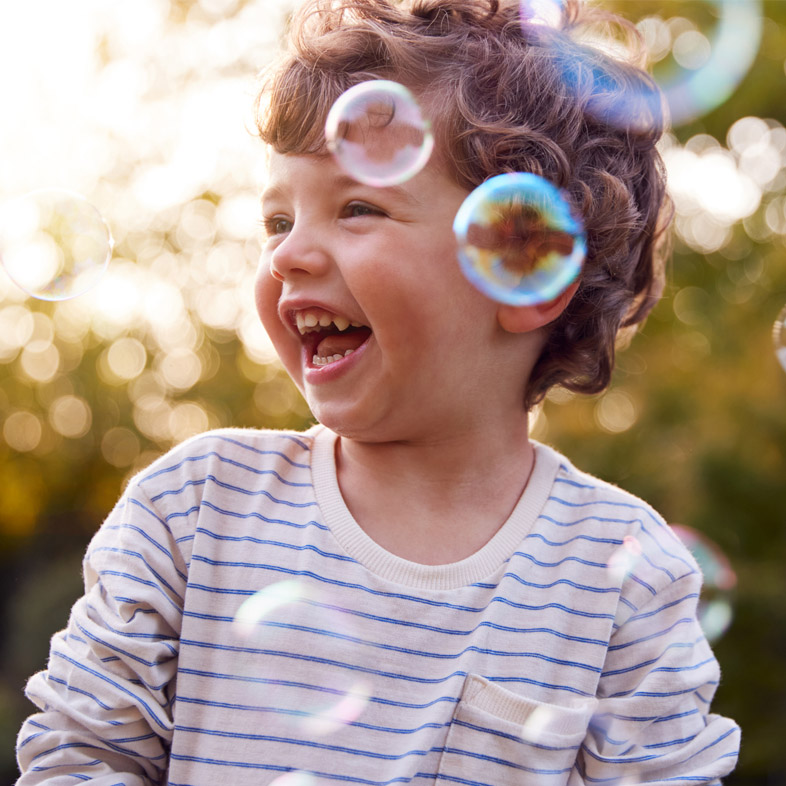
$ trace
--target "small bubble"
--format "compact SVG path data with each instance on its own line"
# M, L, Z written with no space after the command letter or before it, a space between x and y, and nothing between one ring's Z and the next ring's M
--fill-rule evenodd
M459 209L454 222L454 230L459 246L459 261L466 278L485 295L500 302L521 306L551 301L563 292L578 276L586 253L586 243L581 223L572 213L564 194L549 182L531 173L508 173L488 179L470 194Z
M609 578L616 584L620 584L630 575L640 559L642 552L642 548L638 539L633 536L628 535L623 538L622 545L617 548L610 557L607 567Z
M672 525L672 529L692 554L698 564L703 576L703 584L698 607L698 619L704 633L709 641L715 641L723 635L731 624L733 613L731 593L736 585L737 579L729 561L718 545L697 530L683 525Z
M66 300L84 293L94 287L105 271L112 253L113 241L109 228L99 211L82 196L62 189L41 189L0 205L0 261L11 279L22 289L34 298L50 301Z
M334 104L327 117L325 131L327 145L341 167L358 182L378 187L400 184L417 174L428 162L434 145L430 122L425 118L410 91L401 84L386 80L372 80L355 85L343 93Z
M786 371L786 307L784 307L778 316L773 326L773 339L776 357L782 368Z

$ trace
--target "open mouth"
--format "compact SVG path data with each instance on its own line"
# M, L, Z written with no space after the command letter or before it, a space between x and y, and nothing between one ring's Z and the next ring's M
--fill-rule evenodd
M333 314L322 309L306 309L295 314L295 323L311 364L316 367L327 366L353 353L368 340L372 332L368 326L350 320L342 316Z

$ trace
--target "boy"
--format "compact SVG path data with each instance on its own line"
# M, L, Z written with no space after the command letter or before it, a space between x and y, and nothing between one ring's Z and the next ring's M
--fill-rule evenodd
M267 234L256 289L257 310L283 362L320 423L304 434L226 429L189 440L136 477L90 546L85 565L87 593L75 606L68 629L54 637L48 670L31 678L27 693L42 711L27 721L19 738L20 786L43 783L115 785L463 783L474 785L716 783L735 763L740 731L733 722L708 713L719 670L695 617L701 577L695 563L659 516L638 499L576 470L563 456L528 439L527 412L555 383L582 392L598 392L608 384L618 330L641 322L660 293L658 245L665 199L661 162L654 147L662 128L646 75L570 41L581 9L567 2L560 30L521 20L517 5L489 0L423 0L410 6L356 0L307 7L293 22L291 51L266 85L259 131L271 150L262 210ZM525 308L498 304L474 290L459 272L451 220L471 188L500 171L534 171L569 192L585 223L589 253L579 281L551 302ZM396 79L411 89L433 119L438 146L427 168L399 187L372 188L347 177L325 150L322 128L328 108L349 85L372 78ZM652 115L620 128L619 104L629 93Z

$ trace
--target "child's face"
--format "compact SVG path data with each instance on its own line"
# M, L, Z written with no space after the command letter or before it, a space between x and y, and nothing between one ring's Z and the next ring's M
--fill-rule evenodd
M256 284L256 303L261 319L282 361L319 421L346 437L380 441L434 437L444 429L466 428L491 407L497 406L498 389L511 374L511 337L497 324L497 305L480 294L462 277L456 258L456 243L452 228L455 213L468 193L432 165L399 187L377 188L363 185L346 176L330 156L286 155L271 152L262 206L267 233ZM506 392L508 399L521 401L523 380L513 396ZM321 318L326 327L312 325Z

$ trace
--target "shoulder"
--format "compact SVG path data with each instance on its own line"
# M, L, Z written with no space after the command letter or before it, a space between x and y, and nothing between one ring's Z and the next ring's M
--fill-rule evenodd
M699 568L691 554L661 514L645 501L628 491L579 469L566 457L549 446L536 444L536 450L545 452L558 463L549 501L560 520L584 525L595 533L606 535L616 548L624 547L640 553L645 562L659 566L659 572L672 579L689 574L700 575Z
M308 468L314 441L314 430L302 432L244 428L221 428L202 433L180 443L161 456L134 477L131 483L147 489L154 487L168 476L200 475L222 464L229 470L262 463L279 463L297 468Z

